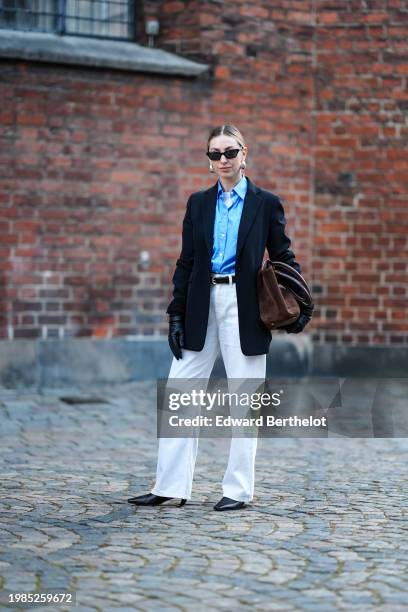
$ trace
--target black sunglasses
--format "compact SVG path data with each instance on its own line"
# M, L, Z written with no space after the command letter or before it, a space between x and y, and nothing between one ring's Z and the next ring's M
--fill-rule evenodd
M227 159L231 159L236 158L240 150L243 150L240 148L238 149L229 149L221 153L222 152L214 151L207 151L206 154L212 162L213 161L218 161L220 160L222 155L224 155Z

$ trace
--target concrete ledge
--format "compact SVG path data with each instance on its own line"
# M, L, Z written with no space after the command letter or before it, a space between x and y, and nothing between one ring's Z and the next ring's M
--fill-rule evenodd
M153 379L167 377L171 361L170 351L166 340L154 341L129 341L124 338L102 340L87 338L74 338L61 340L16 340L0 342L0 383L8 387L43 386L59 386L92 383L122 383L132 381Z
M0 384L9 387L45 387L108 383L113 384L145 380L154 380L168 377L172 357L166 339L159 338L154 340L118 338L104 340L87 338L74 338L61 340L0 340ZM267 376L300 376L305 375L328 376L405 377L408 370L408 347L374 347L329 345L313 346L308 336L304 334L299 337L275 336L267 360ZM213 376L225 376L225 370L222 362L219 358L214 365Z
M178 75L195 77L207 71L208 65L192 61L162 50L153 48L147 48L132 42L97 39L85 37L63 36L44 33L24 32L0 29L0 57L75 65L88 66L99 68L110 68L140 72L158 73L168 75Z
M406 378L408 374L408 347L382 346L355 346L329 344L313 346L311 369L314 375L320 375L324 376L333 374L340 377L346 376L385 377Z

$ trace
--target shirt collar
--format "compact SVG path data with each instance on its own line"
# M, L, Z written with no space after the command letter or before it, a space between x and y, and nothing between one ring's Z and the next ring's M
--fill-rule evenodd
M246 178L247 177L243 176L242 177L239 181L233 188L230 192L236 192L242 200L244 200L246 193L247 187L247 183ZM217 194L219 198L220 193L224 191L222 186L220 180L218 180L218 190Z

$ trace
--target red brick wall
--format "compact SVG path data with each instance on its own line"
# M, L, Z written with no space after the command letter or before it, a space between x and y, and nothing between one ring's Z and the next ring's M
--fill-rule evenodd
M278 194L284 201L293 248L315 292L318 313L310 329L316 342L407 343L407 267L406 148L406 65L402 60L405 41L400 2L388 2L388 12L382 12L383 2L371 2L368 10L358 2L242 2L176 2L145 3L145 15L158 16L161 24L159 46L212 64L210 76L196 79L3 61L0 81L2 141L0 188L1 217L0 222L0 310L2 337L21 337L147 335L166 333L164 311L170 297L170 280L180 246L180 226L189 192L212 185L204 152L208 129L219 123L234 122L242 129L249 146L247 175L258 184ZM152 266L145 272L138 261L141 249L151 251Z
M408 219L407 195L408 171L407 141L408 129L406 112L408 108L406 46L408 12L402 10L403 2L369 2L370 9L363 10L360 2L320 3L321 7L317 14L316 44L315 107L312 119L314 134L314 186L313 227L315 280L319 287L320 320L315 324L315 338L329 341L402 344L408 340L408 257L407 241Z

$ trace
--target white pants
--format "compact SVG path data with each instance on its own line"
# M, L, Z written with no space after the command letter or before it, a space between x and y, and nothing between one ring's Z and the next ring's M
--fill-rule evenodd
M182 350L182 360L173 359L168 378L187 378L209 379L217 356L221 352L228 379L265 379L266 369L266 354L247 356L243 354L240 345L236 291L236 284L217 284L211 286L210 306L205 345L201 351ZM187 438L159 438L159 442L156 481L151 493L162 496L190 499L195 464L198 447L198 437ZM257 437L232 437L228 465L222 482L223 496L245 502L253 500L255 475L255 460L257 444Z

